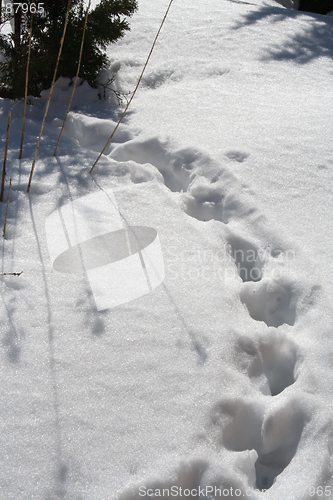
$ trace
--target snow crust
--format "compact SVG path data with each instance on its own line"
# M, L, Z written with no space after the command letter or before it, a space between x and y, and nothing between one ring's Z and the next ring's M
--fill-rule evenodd
M332 187L332 17L302 14L271 0L174 2L132 107L92 174L88 173L123 111L111 90L103 101L84 81L79 87L55 158L53 153L71 91L71 80L60 78L54 91L29 195L25 191L48 92L28 107L23 158L18 160L24 103L0 100L1 153L3 157L8 110L12 113L4 202L0 206L3 224L10 177L12 181L5 236L2 240L1 306L0 310L1 444L0 497L7 500L38 499L131 500L148 497L201 498L304 499L330 497L332 490L332 274L333 270ZM127 37L110 48L111 69L102 76L115 75L115 90L126 93L133 89L169 1L141 0ZM113 300L118 289L126 292L117 305ZM107 281L103 266L112 266ZM137 286L136 298L127 295ZM120 264L118 279L113 264ZM127 285L118 285L128 275Z

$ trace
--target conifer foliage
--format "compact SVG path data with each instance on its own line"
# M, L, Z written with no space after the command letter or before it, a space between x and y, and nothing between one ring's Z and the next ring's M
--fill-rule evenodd
M68 0L46 0L42 2L28 0L24 2L2 3L1 16L2 27L6 20L11 22L12 32L7 34L0 32L0 52L4 59L0 64L0 97L19 98L24 96L25 76L31 21L33 24L29 76L29 95L39 96L41 91L50 87L56 63L66 15ZM82 56L81 67L79 76L87 80L90 84L94 85L99 72L107 66L108 60L105 51L107 45L121 38L129 28L128 18L137 10L137 0L101 0L89 13ZM72 0L64 44L58 70L58 76L73 78L76 73L84 23L86 6L83 0Z
M299 8L298 10L310 12L317 13L325 15L332 11L333 11L333 0L300 0Z

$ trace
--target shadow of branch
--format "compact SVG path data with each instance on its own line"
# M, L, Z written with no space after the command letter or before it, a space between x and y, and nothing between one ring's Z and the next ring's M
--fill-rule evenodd
M264 53L260 59L264 61L284 61L288 60L293 61L298 64L305 64L322 57L333 59L333 17L301 12L295 10L283 9L279 7L264 6L256 10L248 13L231 29L238 30L253 25L263 21L268 21L275 24L290 19L303 19L302 26L295 24L295 33L290 36L289 31L284 43L267 46Z

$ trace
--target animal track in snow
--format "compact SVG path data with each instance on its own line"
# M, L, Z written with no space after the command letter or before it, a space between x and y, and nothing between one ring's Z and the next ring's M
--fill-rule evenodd
M184 199L184 211L190 216L202 221L207 221L212 219L224 222L223 213L223 194L219 188L208 184L204 184L200 185L197 185L191 189Z
M254 342L251 338L245 336L240 338L236 347L236 356L240 358L242 369L246 371L251 380L259 382L261 391L265 394L275 396L280 393L287 387L291 385L295 382L295 368L298 357L297 349L295 344L285 336L275 332L261 338L258 343Z
M142 81L142 85L145 87L155 89L161 86L166 82L171 80L172 81L180 81L182 77L179 73L177 74L174 70L168 69L159 69L161 70L156 70L150 73L143 77Z
M259 281L262 277L262 271L263 263L260 256L258 248L252 243L239 236L233 234L229 236L228 241L230 245L231 255L234 260L237 267L238 273L243 282L254 281L254 282Z
M254 320L263 321L269 326L278 327L285 323L290 325L294 325L296 318L296 302L295 293L292 284L283 280L263 279L257 283L250 282L244 283L240 295L241 302L246 305L250 315Z
M156 137L143 142L137 139L115 147L111 155L112 159L119 162L133 161L146 166L154 171L150 164L162 174L165 185L173 192L187 191L181 195L185 213L201 221L215 220L225 223L234 218L243 220L250 215L253 224L255 207L243 197L236 178L226 170L215 164L199 152L192 149L172 151L168 143L162 143ZM257 455L256 464L252 465L251 475L256 477L256 488L263 489L271 487L276 478L288 466L296 451L306 419L305 414L297 402L291 401L290 405L267 414L264 403L245 403L241 401L234 401L224 404L216 410L222 422L229 414L229 422L222 426L220 434L223 445L230 450L241 452L252 449ZM263 278L264 258L258 246L252 241L229 230L227 240L230 247L230 254L236 264L239 275L243 282L240 298L247 308L251 317L258 321L263 321L269 326L278 327L285 323L293 325L296 319L296 294L293 285L284 279L273 279ZM276 332L256 343L242 339L238 346L243 355L243 361L249 377L255 383L259 382L261 391L266 395L276 396L295 382L295 368L298 354L295 345L285 337ZM207 350L193 338L193 348L197 350L203 364L206 360ZM248 155L238 152L229 152L228 159L242 163ZM138 498L138 491L121 496L130 499Z
M228 159L241 163L250 155L246 153L241 151L233 150L231 150L226 152L226 155Z
M256 488L263 490L269 489L277 478L290 463L296 453L303 429L308 418L300 403L296 400L290 400L283 407L279 407L266 413L263 405L257 402L245 402L241 400L232 400L221 403L215 407L212 417L213 424L221 428L223 445L230 450L237 451L254 450L259 454L255 464Z
M224 168L207 155L193 148L187 148L175 150L171 143L160 141L156 136L145 140L133 139L123 144L116 145L112 150L110 159L120 163L132 161L138 164L155 167L161 173L165 185L173 192L183 192L182 196L183 208L188 215L201 221L217 220L226 224L233 218L245 218L253 215L256 210L252 203L247 200L237 179L228 168Z
M161 143L158 139L153 138L145 141L132 140L123 145L117 146L112 153L112 158L121 162L132 160L140 164L150 164L156 167L163 176L165 185L174 192L186 191L191 181L191 175L195 162L203 155L191 149L182 149L172 153L169 152L166 144Z
M89 150L99 152L104 148L106 142L116 125L116 122L108 119L102 119L76 113L72 111L68 116L66 124L66 136L77 142L82 147ZM125 126L120 125L114 137L114 142L121 143L132 140L132 135ZM57 127L61 127L61 122L55 119L54 123ZM110 147L108 147L106 152L110 152Z

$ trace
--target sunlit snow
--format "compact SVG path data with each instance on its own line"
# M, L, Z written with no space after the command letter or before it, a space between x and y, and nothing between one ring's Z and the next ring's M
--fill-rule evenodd
M0 498L5 500L42 499L94 500L154 498L236 498L300 500L333 496L332 465L333 345L332 336L333 214L332 17L291 10L292 2L267 0L174 0L140 87L122 124L92 173L88 173L124 110L111 90L91 89L85 82L78 86L56 157L52 156L71 94L71 80L59 78L53 94L29 195L27 185L48 92L28 106L23 157L18 161L24 103L0 99L1 160L4 152L8 111L12 112L4 200L0 206L3 227L10 177L12 181L5 236L2 240L0 331L1 381ZM139 9L131 21L131 30L121 41L107 49L112 65L101 77L115 76L114 89L123 94L133 91L169 1L139 0Z

